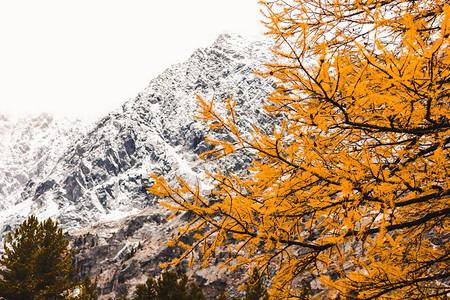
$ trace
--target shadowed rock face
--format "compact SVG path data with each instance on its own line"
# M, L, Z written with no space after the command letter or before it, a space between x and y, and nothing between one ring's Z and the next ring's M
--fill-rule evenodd
M26 116L16 119L11 119L0 115L0 211L8 208L24 198L33 196L38 197L52 188L56 181L45 179L52 171L55 164L71 145L86 134L90 125L78 120L59 118L46 114L32 116Z
M256 76L252 72L261 68L261 64L271 60L270 44L264 41L247 41L239 37L221 35L211 47L197 50L188 61L171 67L150 82L148 86L134 98L125 103L121 109L103 118L89 131L74 139L65 152L57 157L45 161L48 170L43 177L36 176L31 182L26 180L17 196L9 200L12 208L10 214L0 216L0 230L5 234L8 225L19 224L27 214L33 213L40 217L51 217L57 219L63 227L71 232L73 245L76 250L81 275L88 273L93 277L98 276L101 287L101 294L110 296L131 291L131 287L145 280L148 275L160 274L159 263L174 258L180 251L163 246L175 233L181 219L177 218L166 223L167 212L157 205L158 200L147 193L145 187L150 185L150 173L156 173L173 180L178 174L190 183L202 178L202 171L220 168L236 172L251 162L251 156L243 154L217 161L206 163L198 160L197 155L211 149L211 145L205 142L205 137L218 136L226 133L210 132L207 126L195 118L196 94L206 99L235 97L241 128L248 129L254 124L271 132L276 121L259 110L273 87L269 80ZM215 270L211 270L210 279L199 273L194 276L205 284L212 284ZM127 253L140 244L140 248L131 259ZM6 201L0 197L0 205Z
M184 251L178 247L168 247L164 245L178 234L177 228L190 217L181 215L169 221L167 220L168 212L161 209L156 212L151 208L145 210L139 214L116 221L100 223L77 232L72 232L70 237L73 247L76 251L76 264L80 267L78 276L83 277L86 273L96 278L100 299L116 299L118 295L132 295L137 284L145 282L148 276L159 277L164 270L159 267L161 263L169 262L178 257ZM191 280L195 280L202 288L208 299L215 299L221 288L226 288L229 294L241 295L237 288L248 278L245 269L238 269L231 274L218 269L219 265L229 257L226 251L217 253L215 263L200 270L198 264L192 268L188 268L188 261L183 261L174 269L179 272L186 272ZM182 241L187 244L191 244L195 241L191 236L183 237Z

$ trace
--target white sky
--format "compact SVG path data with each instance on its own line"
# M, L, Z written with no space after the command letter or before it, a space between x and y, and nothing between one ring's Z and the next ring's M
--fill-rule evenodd
M137 94L156 76L172 64L186 61L196 48L209 46L222 32L233 32L245 35L252 35L264 32L257 0L61 0L0 0L0 113L12 115L46 112L91 119L103 116Z

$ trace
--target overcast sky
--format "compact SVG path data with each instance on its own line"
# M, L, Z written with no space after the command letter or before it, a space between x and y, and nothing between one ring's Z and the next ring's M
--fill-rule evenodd
M133 97L146 86L148 82L172 64L185 61L196 48L209 46L222 32L232 32L244 35L253 35L264 32L257 0L119 0L0 0L0 113L13 114L24 114L46 112L91 119L99 117L118 107L127 100Z

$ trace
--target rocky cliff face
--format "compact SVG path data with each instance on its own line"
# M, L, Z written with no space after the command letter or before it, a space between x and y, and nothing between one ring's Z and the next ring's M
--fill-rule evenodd
M27 196L23 193L27 190L33 190L38 195L53 184L52 180L46 183L45 179L51 174L61 158L68 149L88 132L91 125L81 121L55 117L47 114L32 116L27 116L16 119L0 116L0 233L5 231L29 213L31 201L25 201Z
M200 162L196 156L211 147L203 139L212 134L206 126L194 117L197 94L206 99L235 97L242 128L249 128L252 123L271 131L275 121L261 111L262 105L273 87L271 82L251 73L261 68L261 64L271 60L270 43L263 40L251 41L235 36L221 35L211 47L197 50L188 61L171 67L152 81L136 98L126 102L120 110L110 114L102 119L86 133L75 134L63 153L57 153L43 160L45 171L33 176L27 175L14 187L21 192L7 197L0 191L0 206L8 206L8 212L0 215L0 232L5 233L12 225L20 223L25 215L32 213L37 215L57 219L72 237L82 275L89 272L92 277L98 276L101 292L104 298L113 298L122 293L131 293L133 285L145 281L147 275L156 275L160 270L158 264L175 256L177 250L163 246L172 236L184 216L166 222L167 212L158 205L158 200L146 192L151 173L157 173L169 178L179 175L192 183L203 178L203 170L219 167L236 171L252 161L249 156L241 155L210 163ZM200 271L193 275L204 285L224 283L220 272L215 268L208 271ZM0 187L12 187L10 170L4 170L0 178Z

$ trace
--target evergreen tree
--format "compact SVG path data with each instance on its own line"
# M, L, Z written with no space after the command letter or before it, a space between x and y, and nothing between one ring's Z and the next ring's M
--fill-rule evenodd
M62 299L72 288L76 286L76 281L69 280L69 276L75 269L71 266L73 253L68 247L69 240L65 239L62 230L58 228L58 224L49 219L40 223L35 216L31 216L12 232L9 233L4 243L4 254L0 259L0 273L1 277L0 282L0 297L7 299Z
M201 288L194 282L191 282L189 285L189 290L188 297L185 299L190 300L206 300Z
M185 273L181 274L180 279L176 273L172 271L168 271L163 273L161 277L158 280L157 290L158 294L158 299L176 299L178 300L185 299L185 295L187 295L187 285L188 279Z
M225 291L223 288L220 292L219 296L218 296L217 300L228 300L228 298L225 293Z
M201 289L197 285L196 283L192 282L188 284L188 277L184 273L179 276L174 271L168 271L163 273L161 277L157 280L149 277L145 284L139 284L136 288L134 300L206 300Z
M246 284L246 292L244 297L243 300L267 300L269 299L267 291L264 285L263 280L260 275L257 269L255 267L252 272L252 275Z
M132 299L137 300L152 300L157 299L157 294L156 289L157 283L154 278L149 277L146 282L145 284L141 284L137 285L135 294L137 295Z
M233 296L230 298L228 298L224 290L222 289L220 292L219 296L218 296L217 300L238 300L240 299L235 296Z
M86 275L81 284L81 291L79 295L71 299L76 300L96 300L98 299L98 295L96 291L97 285L96 287L96 282L93 283L89 275Z

